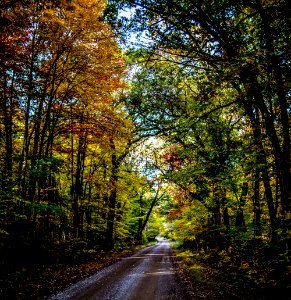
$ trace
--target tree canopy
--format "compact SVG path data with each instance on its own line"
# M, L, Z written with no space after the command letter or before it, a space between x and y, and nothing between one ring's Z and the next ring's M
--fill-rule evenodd
M282 265L286 267L290 250L290 210L291 188L290 159L290 10L288 0L215 0L158 0L82 0L40 1L4 1L0 6L0 213L0 234L4 241L0 249L5 259L24 250L32 258L43 251L42 257L58 257L63 253L72 258L84 250L104 251L152 239L159 234L180 242L193 251L226 256L241 268L245 264L256 268L263 252L265 262L269 258L278 270ZM274 262L271 258L274 253L283 260Z

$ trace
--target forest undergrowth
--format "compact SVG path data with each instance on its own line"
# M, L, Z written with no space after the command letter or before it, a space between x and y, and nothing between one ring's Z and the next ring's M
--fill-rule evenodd
M226 300L230 299L261 300L269 300L273 299L282 300L287 300L290 295L290 289L291 285L290 278L290 266L287 259L278 253L278 249L271 245L266 243L254 242L253 245L241 245L241 247L236 249L232 249L228 252L223 250L197 250L190 246L176 241L172 243L172 247L179 263L182 275L189 286L193 299ZM256 252L254 256L246 256L246 252Z
M132 253L141 247L132 245L124 249L117 249L109 252L95 251L94 250L80 251L73 257L67 257L58 262L34 263L18 263L14 264L10 261L9 263L2 263L0 274L0 299L5 300L17 299L22 300L27 299L45 299L54 294L60 291L66 287L80 280L89 276L123 258L132 255Z

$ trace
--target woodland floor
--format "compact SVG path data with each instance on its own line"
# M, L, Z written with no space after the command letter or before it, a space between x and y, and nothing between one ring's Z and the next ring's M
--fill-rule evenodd
M192 260L191 262L180 253L175 251L176 255L172 256L174 264L183 283L187 286L192 299L223 300L229 300L234 299L239 300L290 300L290 289L271 286L264 284L258 284L251 280L242 272L224 269L218 269L211 265ZM19 299L24 300L45 299L49 296L63 289L69 285L93 274L97 271L125 257L132 255L132 251L119 253L113 252L101 255L90 261L65 265L17 268L1 268L0 287L0 299L4 300Z
M263 275L254 272L250 277L251 270L247 270L243 268L235 268L219 263L219 267L217 263L205 263L194 257L199 256L198 253L193 253L194 255L190 255L176 249L174 251L176 268L179 270L180 276L187 286L192 298L196 300L200 299L213 300L291 300L291 277L284 270L278 274L272 274L272 278L268 281L266 281L266 277L262 281Z
M124 257L131 255L133 253L129 251L127 252L117 253L113 252L98 256L91 261L84 262L50 266L31 266L19 269L9 267L1 270L0 285L0 299L3 300L22 300L26 299L33 300L43 299L63 289L69 285L93 274L99 270L109 265L110 265Z

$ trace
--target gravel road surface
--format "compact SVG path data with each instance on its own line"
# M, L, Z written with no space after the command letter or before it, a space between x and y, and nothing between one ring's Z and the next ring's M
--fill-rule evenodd
M125 258L118 262L77 283L69 287L63 291L51 297L50 300L63 300L67 299L78 300L133 300L155 300L168 299L166 300L176 299L185 300L190 298L187 295L185 287L181 284L170 259L170 247L168 242L164 241L160 241L159 243L153 246L145 248L135 253L133 256Z

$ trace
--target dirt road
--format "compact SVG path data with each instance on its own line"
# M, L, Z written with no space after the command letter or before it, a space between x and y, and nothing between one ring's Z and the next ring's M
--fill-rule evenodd
M131 257L125 258L120 261L73 285L63 291L51 297L50 300L62 300L66 299L77 300L98 300L146 300L177 299L184 300L189 299L186 293L186 289L179 281L170 259L170 250L169 243L165 241L160 241L157 245L146 248L139 251Z

